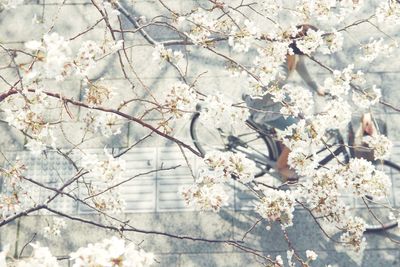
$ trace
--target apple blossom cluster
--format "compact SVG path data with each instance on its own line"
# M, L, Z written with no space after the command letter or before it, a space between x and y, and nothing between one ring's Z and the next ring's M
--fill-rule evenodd
M179 193L185 202L188 206L192 206L196 209L204 211L213 210L211 211L218 212L221 207L228 205L229 197L225 189L221 183L215 183L214 181L220 177L215 177L213 173L200 172L199 177L194 184L186 186L181 187Z
M86 247L79 248L77 251L70 254L71 259L74 261L72 267L85 267L89 266L110 267L114 266L127 267L149 267L155 262L153 253L146 252L142 249L139 249L134 243L126 244L125 240L113 236L111 239L105 239L101 242L93 244L90 244Z
M22 4L23 4L23 0L1 0L0 3L0 12L2 12L4 10L13 9Z
M86 124L87 129L94 133L100 133L105 136L109 137L113 135L117 135L121 133L121 129L122 125L120 116L113 113L108 112L94 111L87 112L83 120Z
M86 169L90 171L97 179L105 181L113 181L121 179L122 175L126 168L126 163L123 159L119 158L115 158L110 154L108 153L107 149L104 149L106 159L100 160L97 156L93 154L89 154L85 155L82 159L82 166Z
M373 85L372 88L368 89L364 91L353 91L352 96L352 101L358 106L362 108L368 108L376 104L380 101L382 95L381 90L381 89L376 87L376 85Z
M17 159L13 164L13 165L7 168L4 167L0 168L0 173L2 178L2 190L0 194L0 221L11 215L16 213L22 209L24 205L24 199L26 195L26 190L23 185L21 177L26 169L25 165L21 161Z
M289 226L293 225L293 216L295 201L295 197L291 191L278 190L272 189L268 189L263 191L264 195L257 204L255 210L260 216L269 221L278 221L285 228Z
M39 81L44 78L51 79L56 79L57 81L61 81L74 74L81 76L86 76L90 70L94 69L96 65L96 60L103 56L117 51L122 48L123 40L115 41L105 41L101 46L92 41L83 42L75 58L72 52L70 41L66 40L56 32L45 34L44 33L42 41L33 40L25 43L25 47L35 53L36 57L36 61L32 67L27 73L25 78L28 82L35 81Z
M279 13L283 9L285 1L283 0L266 0L261 2L261 8L263 12L268 13L276 17Z
M186 32L186 35L191 39L193 43L200 45L205 44L211 36L213 32L217 31L217 21L212 18L209 12L204 11L204 10L199 8L193 11L189 16L185 17L180 17L180 22L187 21L191 23L191 27L189 32Z
M263 47L257 49L257 55L253 62L252 74L253 73L257 76L258 80L254 80L254 77L249 77L249 83L254 85L248 86L251 91L247 93L253 96L262 95L267 93L263 86L269 85L269 84L276 80L280 81L285 79L285 73L282 71L281 64L285 62L288 51L289 41L278 41L274 42L269 42L265 43Z
M366 225L363 219L359 217L350 218L352 217L348 218L343 222L345 231L340 237L340 240L350 247L355 249L357 251L362 250L366 247L365 237L363 237L363 233L365 232L366 226Z
M324 43L322 35L324 34L324 32L319 30L315 31L312 29L308 29L307 32L306 36L304 36L300 39L296 41L296 46L305 54L309 55L316 51L319 47L323 45Z
M344 38L342 33L337 31L333 28L332 32L323 37L324 39L323 38L324 43L319 47L320 51L324 54L333 54L333 53L341 51L343 47Z
M77 72L83 76L87 75L89 70L94 68L96 65L96 57L98 57L103 54L101 53L103 52L99 45L95 42L90 40L82 43L81 47L79 49L75 63L76 64Z
M71 67L72 60L71 56L72 52L68 41L66 41L64 37L55 32L49 34L45 34L43 37L43 41L35 41L35 40L25 43L25 47L33 52L38 51L37 56L38 63L34 65L33 70L28 74L30 79L34 78L38 78L38 76L42 75L46 78L59 80L60 81L70 74L72 70L72 65Z
M376 10L375 14L379 23L385 24L383 25L394 26L400 24L400 4L398 1L394 0L390 0L386 1L382 1Z
M350 86L350 82L351 82L353 77L352 77L354 65L352 64L341 71L337 70L333 71L332 77L329 77L325 79L324 84L324 90L334 96L342 97L345 95L347 95L351 87Z
M108 86L105 86L101 84L97 83L93 83L89 81L87 82L88 86L85 90L85 99L88 104L92 107L97 106L103 104L106 100L110 100L115 93L115 89Z
M363 0L356 1L352 0L339 1L331 0L316 0L314 1L300 0L296 2L296 9L302 13L303 13L304 18L308 18L313 17L317 18L319 21L327 23L333 23L337 24L343 21L345 17L352 13L356 12L363 6L364 2Z
M295 169L298 174L303 175L309 175L313 173L314 173L318 166L318 161L319 157L318 157L311 152L310 149L306 149L303 147L299 146L299 147L294 148L291 152L288 157L288 165Z
M367 195L371 197L375 200L386 199L391 186L391 182L389 178L383 171L377 170L372 163L364 159L355 158L350 160L349 164L344 166L340 165L333 165L326 169L320 169L299 187L296 193L300 200L304 201L312 213L316 216L335 225L344 232L341 238L343 242L353 246L358 251L363 245L364 240L362 236L365 229L365 222L360 218L352 216L349 212L347 205L343 202L342 193L351 190L354 196L361 198Z
M255 40L260 37L260 31L255 24L255 23L247 19L243 21L243 26L239 29L238 26L234 25L231 29L228 40L229 45L232 47L233 51L240 52L247 52Z
M329 222L335 223L339 223L346 217L347 213L346 205L343 201L342 194L344 186L343 177L341 176L339 171L334 168L330 168L328 169L321 169L312 176L312 178L305 181L297 193L300 200L304 201L315 216L320 217Z
M56 237L60 237L61 235L62 230L63 230L67 227L66 224L65 220L62 218L54 217L50 223L48 221L48 226L44 227L43 232L44 230L44 235L49 238Z
M88 197L99 210L114 212L114 213L124 211L125 203L121 197L121 192L120 194L121 187L117 186L122 180L124 172L126 168L126 162L120 158L115 158L104 148L105 159L99 159L95 154L87 154L82 157L82 167L83 167L90 172L90 176L93 177L93 181L86 186Z
M109 239L105 239L101 242L93 244L90 244L86 247L79 248L77 251L70 254L70 258L73 262L72 267L86 267L90 266L103 267L112 267L116 266L125 267L147 267L152 266L155 261L153 253L146 252L132 243L126 244L125 240L115 237ZM6 246L2 252L0 252L0 266L5 267L57 267L62 266L58 263L57 258L52 255L48 247L43 247L37 242L30 244L33 250L32 254L28 258L16 259L7 258L7 254L9 253L9 246Z
M315 261L316 260L318 256L314 251L310 250L306 250L306 255L307 259L311 261Z
M391 187L391 182L389 176L382 171L377 170L371 162L361 158L353 158L348 165L346 170L342 173L345 178L345 183L351 187L355 195L361 197L368 195L376 199L382 199L386 197Z
M228 97L219 93L214 95L208 95L205 99L201 99L193 87L181 82L177 82L172 85L165 98L163 106L167 111L170 114L175 118L186 118L189 116L185 116L193 113L196 109L197 104L201 106L200 117L201 122L211 127L222 128L229 127L234 128L235 126L242 125L249 115L249 111L245 108L235 107L232 101L230 101Z
M181 82L176 82L178 83L173 84L170 89L166 96L164 103L165 107L168 109L168 113L173 115L174 117L179 118L187 114L191 114L192 111L195 110L196 105L199 100L198 99L197 94L194 88L188 85Z
M257 170L254 161L247 159L244 154L240 153L227 152L211 151L205 155L204 160L205 164L212 170L220 177L224 180L229 179L233 176L241 182L243 183L247 183L251 182L254 178L255 174Z
M199 175L194 184L182 187L179 193L183 198L187 205L191 205L200 210L213 210L214 212L218 212L222 206L227 206L229 197L223 185L229 182L232 178L236 179L242 183L248 183L252 181L256 172L256 167L254 162L246 158L243 154L238 153L213 151L206 154L204 158L204 162L208 168L199 170Z
M7 121L9 125L30 135L30 137L25 146L36 156L40 155L46 148L46 144L56 147L55 146L56 139L53 133L53 127L45 120L46 108L50 105L46 95L39 89L34 92L29 92L25 90L7 99L5 110L5 121Z
M286 101L279 112L286 117L290 116L299 117L300 114L309 117L314 113L314 102L313 95L311 91L300 86L296 86L289 84L283 86L281 91L285 94L289 96L289 98L284 100Z
M201 105L200 120L206 125L216 128L226 129L227 127L230 129L243 125L245 120L249 117L250 114L247 108L242 108L233 106L233 102L227 97L221 94L215 94L213 95L209 95L205 98L203 103Z
M375 39L371 37L368 43L361 45L360 49L362 50L363 54L360 58L365 61L370 63L370 62L374 61L377 57L383 58L388 56L392 53L394 46L398 47L397 43L393 45L385 44L383 38Z
M378 134L375 135L363 137L363 142L367 144L369 148L373 149L374 155L374 159L377 160L385 159L389 157L391 149L392 149L393 145L391 141L384 135Z
M30 244L33 250L32 254L29 258L18 260L6 261L6 257L9 251L9 247L6 247L5 250L0 253L0 261L2 267L33 267L31 266L40 267L57 267L61 266L58 263L57 258L52 255L48 247L42 247L39 242Z
M174 51L171 49L166 49L163 44L157 44L153 53L153 60L154 60L160 63L165 62L163 61L170 62L175 64L179 64L180 61L184 59L184 56L182 52L180 51Z
M321 23L334 25L343 22L347 16L352 15L359 11L364 4L364 0L347 0L343 1L329 0L317 0L313 1L301 0L294 1L272 0L264 0L262 3L262 12L272 18L276 18L281 12L285 11L295 17L303 21L311 18L315 18Z
M283 131L277 130L278 137L294 154L291 156L293 159L298 158L292 162L302 163L301 158L307 159L301 164L308 168L306 165L312 162L307 158L312 155L314 161L318 161L319 156L314 153L319 150L321 146L324 146L324 140L332 135L329 130L346 128L351 119L351 108L349 104L338 99L332 99L322 108L321 112L315 115L307 117L298 121L299 122L288 127ZM309 153L306 155L293 155L298 153L302 154Z
M336 98L338 99L333 99L327 103L326 107L323 107L321 113L316 115L310 120L320 127L319 132L323 129L344 129L348 124L351 120L352 114L352 108L349 103L344 101L340 98Z

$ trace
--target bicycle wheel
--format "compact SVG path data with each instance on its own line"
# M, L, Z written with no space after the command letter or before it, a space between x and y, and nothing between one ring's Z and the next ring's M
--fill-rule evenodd
M349 154L346 148L344 140L341 134L338 130L331 130L326 133L325 140L325 146L315 153L322 158L319 162L318 168L324 167L331 161L336 159L343 163L349 163Z
M275 160L277 156L272 147L274 142L271 138L265 137L260 133L249 127L243 127L240 131L240 133L234 135L231 133L226 132L219 128L210 127L202 123L199 112L193 116L190 126L190 132L192 140L195 146L202 155L203 156L208 152L216 150L219 151L231 151L235 153L239 152L243 153L246 157L255 162L258 170L255 176L258 177L266 173L271 167L268 163Z
M393 228L398 226L397 220L390 215L395 204L393 185L389 193L387 198L382 200L376 200L369 196L365 196L360 202L363 208L357 210L356 214L363 218L367 222L366 228L366 232L374 232L381 231ZM392 182L396 179L400 178L400 166L390 161L384 160L375 164L377 169L385 172L390 178Z

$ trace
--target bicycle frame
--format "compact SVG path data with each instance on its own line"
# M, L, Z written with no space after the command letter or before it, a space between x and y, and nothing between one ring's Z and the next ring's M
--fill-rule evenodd
M317 152L317 154L323 153L328 150L330 152L326 157L319 161L318 169L322 167L338 156L338 155L343 154L345 158L345 163L348 163L350 159L350 155L345 146L343 138L339 131L336 130L331 132L335 135L335 143L324 147ZM246 123L252 128L256 131L263 135L263 136L272 147L273 154L271 158L278 159L280 152L279 144L272 136L272 129L263 129L259 126L252 120L247 120ZM229 150L236 150L240 152L245 154L248 158L253 160L256 159L262 159L257 154L251 154L246 151L238 149L238 145L247 146L247 144L243 142L237 137L233 136L229 136L228 140L235 142L229 146ZM271 168L275 168L276 164L276 160L266 158L262 158L265 163L266 167ZM330 150L330 149L336 145L340 146L333 151Z

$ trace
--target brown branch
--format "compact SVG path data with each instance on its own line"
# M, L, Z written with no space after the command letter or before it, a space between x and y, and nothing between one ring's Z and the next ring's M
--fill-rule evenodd
M75 100L62 96L61 94L44 91L41 92L51 97L53 97L74 105L82 107L93 110L97 110L109 113L113 113L130 121L133 121L143 126L144 127L149 129L161 136L187 149L193 153L197 156L202 157L200 153L189 145L181 141L176 138L164 133L153 126L135 117L119 111L111 108L107 108L96 106L90 106L80 101ZM0 96L0 101L7 97L14 94L18 93L17 89L12 89L4 94ZM29 92L36 92L36 90L32 89L28 89ZM1 98L3 95L3 99Z
M93 198L111 190L121 185L134 179L138 177L156 172L161 171L173 170L181 166L182 165L177 165L175 166L169 167L167 168L163 168L157 169L142 173L137 174L109 187L95 194L89 196L82 200L85 201L92 198Z

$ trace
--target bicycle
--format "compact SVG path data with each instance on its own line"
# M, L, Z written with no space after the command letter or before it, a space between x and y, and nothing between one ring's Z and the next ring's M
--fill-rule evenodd
M247 129L237 134L226 132L219 128L211 128L202 124L199 111L192 116L190 127L190 135L195 146L203 156L209 151L214 150L222 151L241 152L249 159L255 162L258 171L254 177L260 177L274 170L276 163L281 151L281 143L275 138L276 134L274 128L269 128L261 127L250 118L246 121ZM356 213L364 218L367 221L366 232L371 232L387 230L398 226L398 222L394 219L388 216L390 207L382 203L379 203L369 196L365 196L363 200L368 202L367 209L356 209ZM356 152L352 144L347 145L341 133L337 130L331 130L327 132L326 146L320 149L317 153L323 155L323 159L319 161L319 168L325 166L334 159L340 157L344 163L348 163L351 158L355 157ZM387 160L374 161L375 165L389 175L392 180L398 176L400 177L400 166ZM380 120L378 124L379 129L386 131L386 127ZM354 132L350 124L349 129L349 140ZM390 198L393 197L393 189Z

